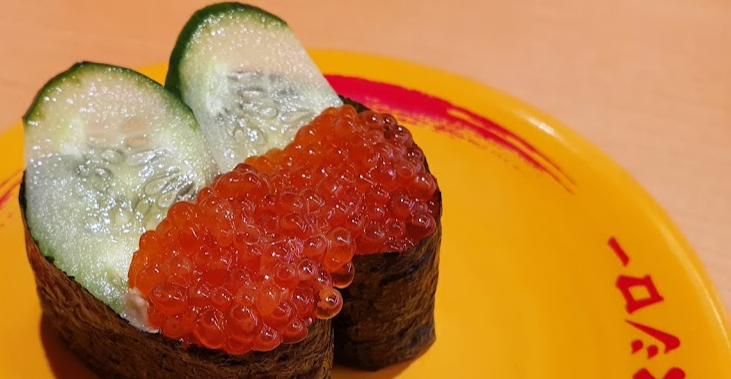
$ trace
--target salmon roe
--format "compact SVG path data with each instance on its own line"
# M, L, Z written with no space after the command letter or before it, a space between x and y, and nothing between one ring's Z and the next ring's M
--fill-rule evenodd
M272 149L263 156L251 157L232 171L219 176L199 193L195 203L181 202L174 204L157 228L142 235L128 274L130 288L136 288L149 303L148 324L170 338L236 354L252 351L269 351L284 343L295 343L307 337L309 327L315 320L332 318L341 310L343 300L337 288L347 287L354 278L353 255L390 251L406 251L434 232L440 205L436 180L425 169L423 152L414 144L410 132L389 115L369 111L357 113L351 105L329 109L298 131L293 142L283 149Z

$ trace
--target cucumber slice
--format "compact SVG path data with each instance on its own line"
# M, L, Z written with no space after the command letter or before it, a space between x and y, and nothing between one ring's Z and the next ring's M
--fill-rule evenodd
M146 230L157 226L173 202L194 198L199 189L210 183L218 171L210 154L199 126L189 108L158 83L132 70L94 63L83 62L73 66L47 83L39 93L24 119L26 182L26 216L28 226L42 253L60 269L73 278L97 298L125 317L123 297L127 292L127 274L133 253L138 247L139 236Z
M328 107L342 105L341 101L285 22L279 18L259 8L238 3L218 3L204 8L195 13L182 30L171 56L166 86L181 97L190 106L203 129L215 159L222 171L229 171L250 156L263 154L273 147L282 148L292 141L297 130Z

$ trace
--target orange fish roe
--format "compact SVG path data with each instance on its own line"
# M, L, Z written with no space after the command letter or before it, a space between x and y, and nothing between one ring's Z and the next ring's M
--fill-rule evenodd
M423 152L414 142L409 130L398 124L393 116L367 111L358 114L351 105L341 107L327 109L309 125L302 127L298 132L294 141L283 150L273 149L263 156L250 157L246 162L261 172L274 174L291 193L292 199L321 204L317 212L305 212L305 217L315 219L323 226L344 228L356 243L355 255L391 251L405 251L435 231L440 204L436 195L437 183L434 177L425 170Z
M283 149L273 149L264 156L252 157L231 172L218 176L213 184L200 192L195 203L181 202L173 205L156 230L143 233L128 274L130 288L136 288L150 304L148 323L168 337L234 354L271 350L283 343L295 343L305 338L313 320L333 318L342 309L342 297L336 288L344 288L352 282L354 274L353 255L407 250L435 231L439 204L436 180L425 169L423 152L414 144L410 132L389 115L368 111L357 114L352 105L328 109L298 132L294 141Z

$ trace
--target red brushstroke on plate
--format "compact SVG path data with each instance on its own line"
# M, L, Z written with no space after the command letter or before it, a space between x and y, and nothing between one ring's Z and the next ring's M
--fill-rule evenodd
M20 185L20 180L18 180L7 188L6 188L4 192L0 193L0 209L2 209L5 204L11 197L14 189ZM19 174L23 170L17 170L7 178L0 182L0 189L4 188L9 182Z
M16 170L16 171L12 173L9 177L0 182L0 189L4 187L10 180L19 174L22 170Z
M458 136L466 130L471 132L485 140L491 142L516 154L536 169L546 173L570 192L573 181L562 172L560 168L530 144L509 130L482 116L464 108L456 106L445 100L418 91L405 88L392 84L373 81L361 78L337 75L326 75L327 80L337 93L380 111L387 110L406 123L419 123L425 121L434 126L436 131Z
M14 189L20 185L20 181L17 182L10 186L7 190L0 194L0 209L2 209L7 201L11 198L13 193ZM3 184L7 183L7 181L3 183Z

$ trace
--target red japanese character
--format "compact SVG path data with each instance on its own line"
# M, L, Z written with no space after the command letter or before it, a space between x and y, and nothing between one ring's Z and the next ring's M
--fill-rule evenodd
M661 379L684 379L686 376L685 372L679 368L671 368ZM652 375L647 369L643 368L637 372L633 375L633 379L659 379Z
M679 348L681 343L680 339L675 336L648 326L633 322L629 320L624 320L629 324L660 342L663 346L663 352L666 354L673 350ZM644 347L644 343L638 339L631 342L632 354L636 353ZM648 359L652 358L659 353L658 345L651 344L647 348Z
M640 309L663 301L664 299L659 293L653 282L651 277L647 275L641 278L620 275L616 281L615 285L620 291L626 302L626 311L630 314ZM641 287L645 289L647 293L644 297L639 298L635 298L631 290L638 287Z
M610 247L618 257L622 263L623 266L627 266L629 262L629 257L625 252L614 237L611 237L608 242L608 244Z

